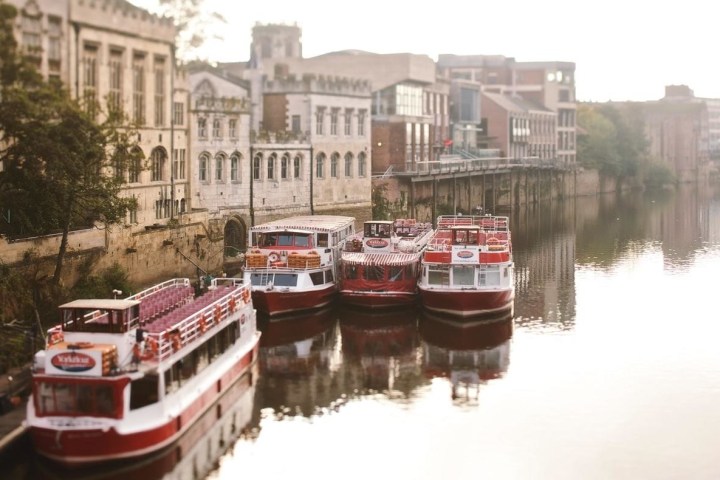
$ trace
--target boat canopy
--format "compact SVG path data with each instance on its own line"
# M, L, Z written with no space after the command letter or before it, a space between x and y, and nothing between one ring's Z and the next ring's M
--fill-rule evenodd
M414 263L418 260L421 254L419 253L394 253L388 254L372 253L368 254L362 253L344 253L342 259L344 264L381 266L382 265L388 265L392 266L403 265Z

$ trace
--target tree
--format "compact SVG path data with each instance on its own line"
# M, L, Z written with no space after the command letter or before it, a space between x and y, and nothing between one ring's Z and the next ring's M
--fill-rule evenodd
M135 199L121 196L122 177L114 174L115 169L124 170L131 159L131 132L123 128L118 117L112 114L101 124L87 112L98 112L97 106L78 103L61 85L46 82L22 59L12 35L12 22L16 12L0 2L0 39L13 39L0 44L0 146L0 159L4 168L0 172L0 209L5 218L0 231L12 238L61 232L61 239L52 282L60 283L70 230L99 224L110 225L122 220L127 210L135 207Z

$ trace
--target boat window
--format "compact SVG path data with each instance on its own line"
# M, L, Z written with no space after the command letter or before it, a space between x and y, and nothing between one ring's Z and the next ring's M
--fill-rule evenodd
M130 410L138 409L158 402L158 392L159 376L150 374L132 381L130 387Z
M328 234L326 233L319 233L317 237L318 239L318 247L328 247Z
M310 236L306 234L298 234L300 235L295 235L295 238L294 245L298 247L307 247L311 246L310 243L310 239L309 241Z
M268 232L270 233L265 233L261 234L260 239L260 246L265 247L271 247L276 245L277 241L277 233L273 232Z
M87 416L117 418L121 417L121 410L118 406L113 385L105 383L72 382L70 381L50 382L38 381L36 385L35 406L39 416L52 415Z
M62 310L63 330L70 332L118 333L123 333L126 329L125 321L128 316L128 312L124 310L106 310L94 308L68 308ZM137 315L139 308L133 307L132 315Z
M384 270L383 266L366 265L364 269L364 279L371 281L380 281L384 280Z
M389 280L392 281L400 281L403 279L403 275L404 267L402 266L390 266Z
M290 234L280 234L279 237L277 245L280 246L292 246L293 244L294 235Z
M293 287L297 286L297 274L275 274L273 278L274 278L273 285L279 287Z
M474 286L474 268L476 267L469 265L471 266L457 266L453 267L453 284L456 286Z
M313 283L313 285L320 285L324 284L324 275L322 271L318 271L320 272L316 272L310 273L310 277Z
M325 278L326 276L326 282L328 283L332 283L334 280L334 275L332 270L327 270L326 273Z
M441 266L439 267L430 267L428 270L428 284L433 285L440 285L449 286L449 271L448 267Z
M500 271L496 268L489 268L483 272L484 276L484 283L480 283L480 275L478 278L478 283L481 285L496 286L500 284Z
M350 280L354 280L359 278L359 269L357 265L353 265L347 264L349 265L345 265L343 269L344 273L344 278Z

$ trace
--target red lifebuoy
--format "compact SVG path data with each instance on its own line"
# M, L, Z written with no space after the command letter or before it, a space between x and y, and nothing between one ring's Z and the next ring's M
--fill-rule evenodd
M179 333L174 333L172 334L171 335L171 344L174 352L176 352L180 349L181 345L181 338Z
M250 290L250 288L245 288L242 293L242 297L243 299L246 304L250 302L251 295Z
M235 311L236 307L236 302L234 296L232 296L229 301L228 305L230 313L232 313Z
M280 260L280 255L276 252L272 252L268 255L268 259L271 264Z
M214 319L215 323L219 323L221 319L222 315L222 310L220 306L221 305L216 305L214 309Z
M202 313L199 319L199 328L201 333L203 333L205 332L207 327L206 322L205 315L203 314Z

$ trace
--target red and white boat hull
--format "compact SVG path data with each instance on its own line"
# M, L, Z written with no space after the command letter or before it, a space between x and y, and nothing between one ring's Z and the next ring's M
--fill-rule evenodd
M502 289L427 289L420 287L421 304L428 310L458 317L473 317L496 314L513 309L514 293L514 288Z
M344 304L371 309L381 309L413 305L417 300L415 291L386 291L384 292L344 289L340 291L341 300ZM413 282L413 289L416 283Z
M277 289L269 290L263 287L254 288L252 292L253 304L258 312L269 316L293 313L320 308L329 305L334 299L337 292L337 288L335 284L328 284L326 287L314 290L292 291L284 291Z

